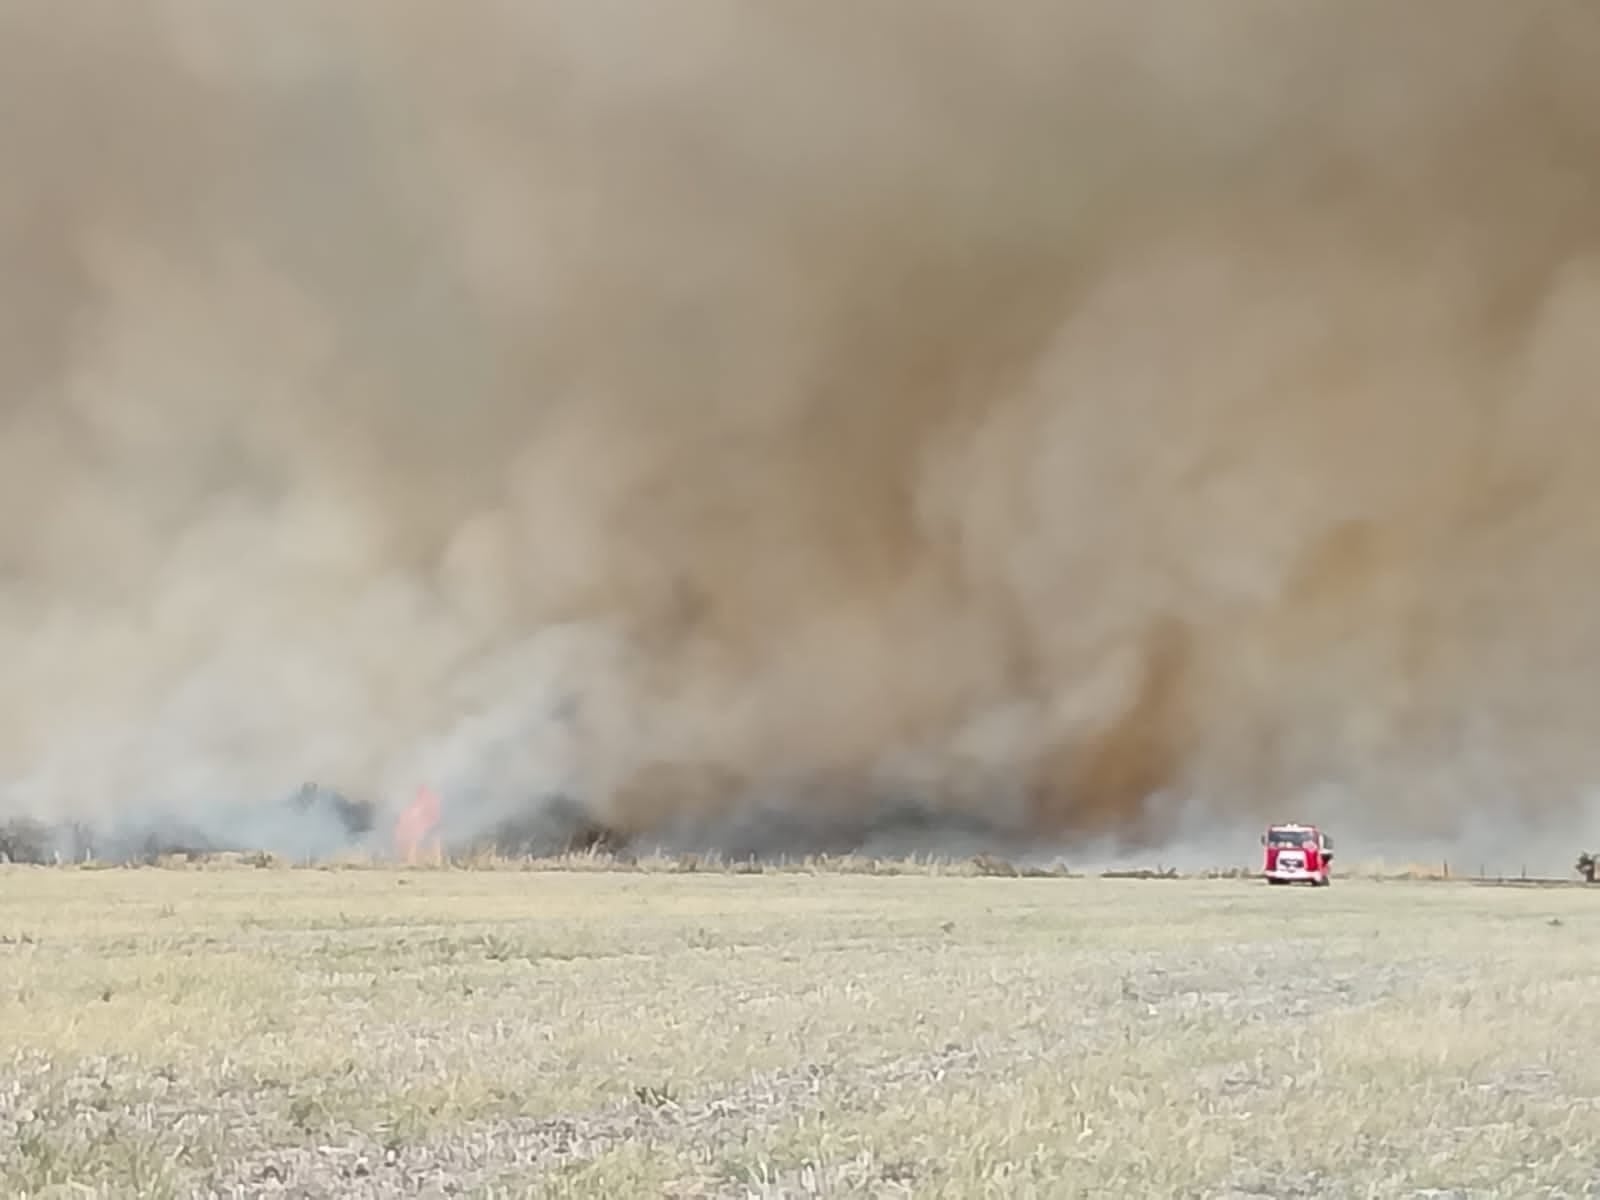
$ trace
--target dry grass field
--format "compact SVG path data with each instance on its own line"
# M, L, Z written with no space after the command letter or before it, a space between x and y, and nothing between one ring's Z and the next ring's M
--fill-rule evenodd
M1342 880L1329 890L1271 889L1253 881L772 874L224 869L0 869L0 1193L9 1196L792 1196L1600 1196L1600 892Z

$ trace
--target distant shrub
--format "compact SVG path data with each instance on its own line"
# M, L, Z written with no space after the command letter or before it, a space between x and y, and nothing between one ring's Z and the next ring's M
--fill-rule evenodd
M38 822L26 819L16 819L0 824L0 863L44 864L54 861L53 845L49 829Z

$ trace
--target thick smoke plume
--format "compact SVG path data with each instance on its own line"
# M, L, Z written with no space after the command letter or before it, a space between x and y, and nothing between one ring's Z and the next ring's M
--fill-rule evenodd
M1572 834L1600 777L1600 474L1600 12L1587 2L1217 3L495 3L14 2L0 8L0 780L0 813L135 833L165 827L316 852L344 836L327 810L283 804L306 781L395 810L422 784L441 791L450 839L595 821L639 838L763 850L948 835L1153 847L1303 815L1377 846Z

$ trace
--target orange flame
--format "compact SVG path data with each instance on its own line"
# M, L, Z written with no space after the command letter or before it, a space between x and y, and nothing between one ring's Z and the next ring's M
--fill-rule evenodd
M408 864L414 865L418 860L425 841L432 840L432 855L436 860L440 853L439 828L441 802L437 793L424 785L419 790L413 802L401 813L396 822L393 835L397 856Z

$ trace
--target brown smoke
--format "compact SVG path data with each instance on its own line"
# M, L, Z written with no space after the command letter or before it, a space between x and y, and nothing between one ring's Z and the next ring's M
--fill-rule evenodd
M399 805L422 783L440 788L458 835L565 796L629 831L702 837L863 836L886 804L1043 837L1155 840L1294 814L1397 839L1570 824L1598 779L1600 490L1587 459L1600 427L1600 12L1586 2L982 4L473 4L12 3L0 11L0 579L0 814L227 822L310 779Z

